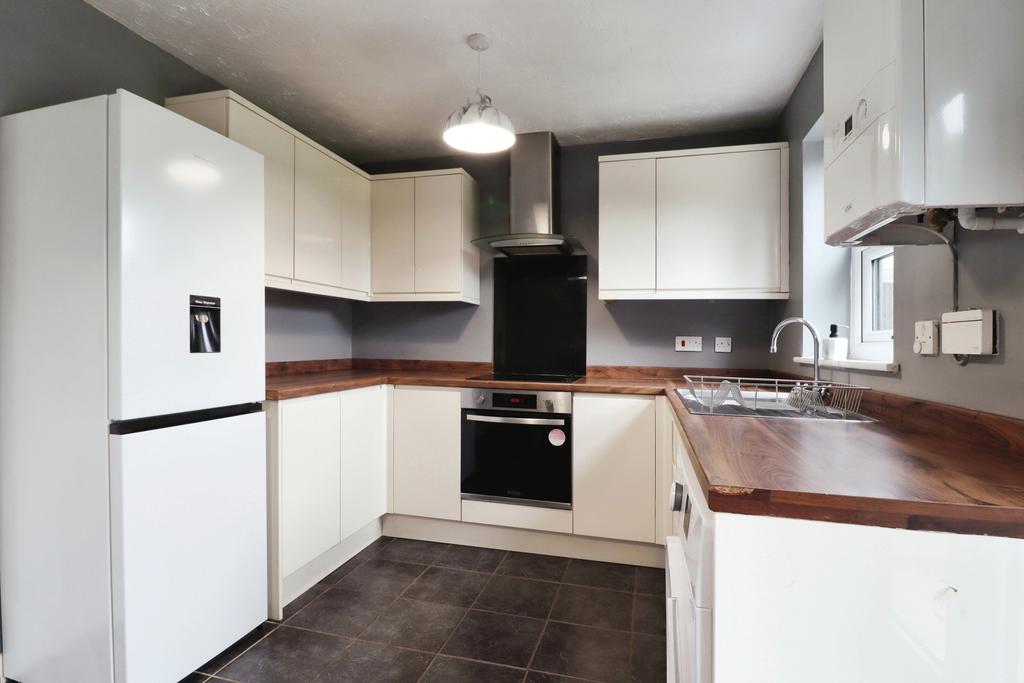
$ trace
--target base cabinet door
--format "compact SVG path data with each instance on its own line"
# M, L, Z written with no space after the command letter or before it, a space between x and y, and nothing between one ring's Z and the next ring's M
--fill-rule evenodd
M461 392L457 388L396 387L394 393L393 435L394 443L394 510L400 514L457 520L461 518L460 480L460 438Z
M340 486L341 412L339 394L333 393L280 401L280 453L279 457L280 517L280 560L282 576L287 576L341 541L341 503Z
M656 413L654 397L648 397L576 394L573 401L574 439L573 468L573 534L652 543L656 542Z
M387 512L387 388L382 385L340 392L341 469L340 479L341 535L344 539Z

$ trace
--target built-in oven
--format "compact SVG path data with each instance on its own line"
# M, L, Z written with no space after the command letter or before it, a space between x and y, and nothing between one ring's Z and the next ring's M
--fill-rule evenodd
M510 391L479 389L463 389L461 417L461 493L463 499L478 500L567 509L572 508L572 396L570 392Z

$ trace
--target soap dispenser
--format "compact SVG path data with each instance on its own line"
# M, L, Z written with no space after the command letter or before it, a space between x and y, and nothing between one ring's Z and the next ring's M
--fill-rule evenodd
M823 347L823 358L826 360L845 360L848 358L849 346L849 339L838 336L838 328L842 325L834 324L830 324L829 337L825 339Z

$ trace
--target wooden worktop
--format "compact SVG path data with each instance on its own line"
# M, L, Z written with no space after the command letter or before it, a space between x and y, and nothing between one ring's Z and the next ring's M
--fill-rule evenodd
M380 384L550 390L666 396L690 448L690 456L712 511L1024 538L1024 421L878 392L868 392L861 409L877 422L849 422L691 415L677 395L681 374L711 373L693 369L593 367L586 378L571 384L508 382L474 379L491 371L488 363L356 361L319 364L268 364L267 400L277 400ZM757 371L741 370L729 374L756 375Z

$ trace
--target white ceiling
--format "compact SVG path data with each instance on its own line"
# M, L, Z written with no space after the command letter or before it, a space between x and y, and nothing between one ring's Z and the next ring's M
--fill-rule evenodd
M476 55L463 43L466 35L480 31L491 37L492 48L483 55L483 90L510 116L518 132L552 130L563 145L657 137L772 125L821 40L823 0L86 0L132 30L356 162L419 158L448 153L439 136L445 119L476 88Z

